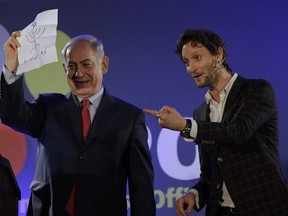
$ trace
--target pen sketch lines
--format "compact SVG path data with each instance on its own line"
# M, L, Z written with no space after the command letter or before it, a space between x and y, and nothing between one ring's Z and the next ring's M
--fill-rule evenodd
M29 33L25 35L28 42L32 45L31 52L31 53L35 52L37 53L30 58L26 60L27 59L24 59L24 63L29 62L37 59L39 55L44 56L46 53L47 48L38 52L37 51L39 50L38 47L41 47L40 43L37 42L37 38L38 39L43 35L45 31L45 27L40 28L42 27L37 26L37 22L35 21L31 23L32 28L31 29Z

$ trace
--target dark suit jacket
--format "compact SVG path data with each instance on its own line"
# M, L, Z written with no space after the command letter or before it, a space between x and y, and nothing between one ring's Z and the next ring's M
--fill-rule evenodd
M71 94L67 96L60 94L43 94L33 103L24 102L23 83L23 78L8 86L2 75L1 84L1 91L0 110L2 122L7 125L17 130L37 138L39 142L39 150L35 176L31 186L32 194L28 214L43 216L47 215L62 216L67 214L64 209L71 191L71 187L76 181L77 185L75 209L77 216L93 216L97 215L118 216L127 215L126 196L126 184L128 179L130 196L131 214L135 216L155 216L155 205L153 183L153 169L150 154L147 143L147 131L143 112L132 105L110 95L105 91L85 143L82 142L81 109L75 96Z
M278 149L278 119L274 92L271 86L267 81L261 80L249 80L238 76L232 87L227 99L221 123L211 123L209 119L209 107L205 102L195 111L194 118L198 124L198 132L196 140L199 150L201 169L201 174L199 182L193 188L198 189L200 202L200 211L207 203L206 210L206 216L214 216L216 207L222 196L222 182L224 180L229 192L236 207L244 216L288 216L288 188L279 164Z
M3 216L18 216L18 202L21 198L21 192L19 188L18 184L13 171L9 160L4 157L0 154L0 215Z

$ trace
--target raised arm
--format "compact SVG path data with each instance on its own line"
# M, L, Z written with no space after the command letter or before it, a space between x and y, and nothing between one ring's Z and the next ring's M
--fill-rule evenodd
M5 65L8 70L14 72L16 72L19 64L18 61L18 48L21 46L17 39L17 37L20 37L20 31L15 31L17 32L13 32L9 38L5 43L4 46L4 50L6 58L6 63Z

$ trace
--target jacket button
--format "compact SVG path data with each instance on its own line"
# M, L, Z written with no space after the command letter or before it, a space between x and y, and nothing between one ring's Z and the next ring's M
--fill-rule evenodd
M79 156L79 160L83 160L84 159L83 156Z
M216 187L218 190L220 188L220 184L217 184Z
M217 161L218 159L218 162L222 162L223 160L223 158L222 157L218 157Z

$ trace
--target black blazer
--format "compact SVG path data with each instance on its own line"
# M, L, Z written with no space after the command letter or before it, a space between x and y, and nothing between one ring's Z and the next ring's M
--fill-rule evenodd
M147 131L143 112L134 106L110 95L105 91L85 142L82 141L81 118L81 108L75 96L71 94L65 96L61 94L43 94L33 103L24 102L23 83L23 78L8 86L2 74L0 107L1 118L3 123L17 130L36 138L39 142L39 149L35 175L30 187L32 191L29 207L28 215L37 215L42 216L46 215L63 216L68 214L64 209L70 194L72 184L77 183L75 208L76 216L93 216L97 215L120 216L127 215L126 194L126 184L129 179L129 188L131 211L131 215L138 216L155 216L155 206L153 182L153 169L150 154L147 143Z
M194 118L197 122L198 126L198 134L195 142L198 144L199 150L201 170L200 180L193 188L197 189L199 193L200 203L200 211L206 204L206 216L214 216L217 205L222 196L222 182L224 180L230 194L234 203L243 216L288 216L288 188L279 164L278 147L278 118L274 92L271 85L267 81L261 80L245 79L238 76L232 87L227 99L221 123L212 123L209 119L209 107L205 102L195 111Z

